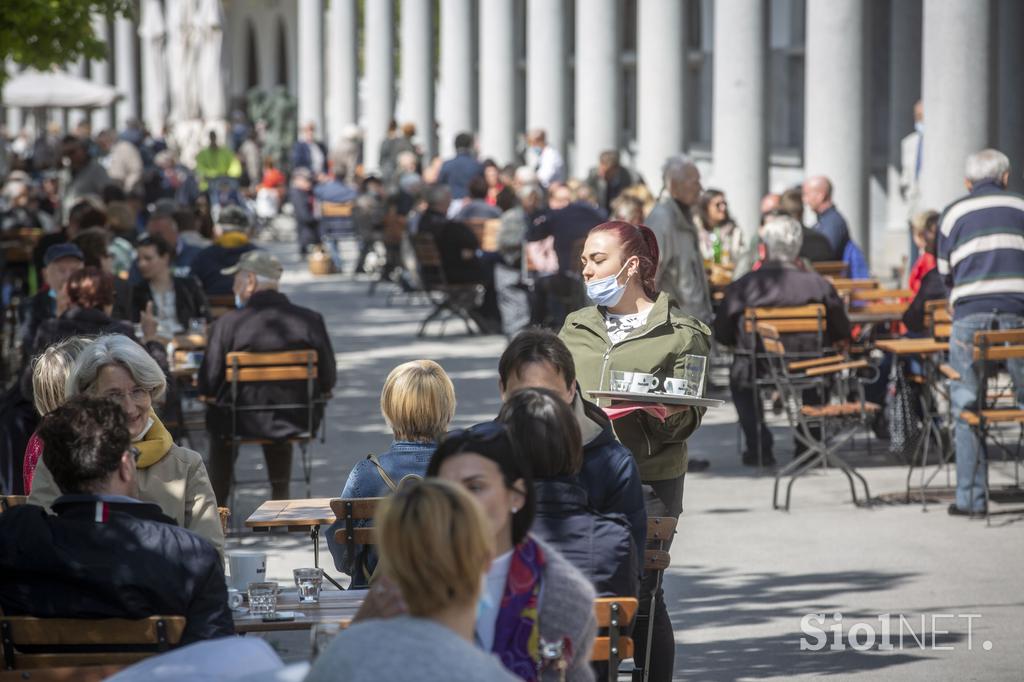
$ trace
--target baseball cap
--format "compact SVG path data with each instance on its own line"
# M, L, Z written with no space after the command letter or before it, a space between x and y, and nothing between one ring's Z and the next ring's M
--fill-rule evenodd
M283 271L283 267L278 259L268 252L261 250L253 250L242 255L236 265L220 270L223 275L232 275L240 271L247 272L272 279L279 279Z
M68 257L75 258L84 262L84 256L80 248L76 245L72 243L62 243L51 246L46 250L43 260L44 267L59 259Z

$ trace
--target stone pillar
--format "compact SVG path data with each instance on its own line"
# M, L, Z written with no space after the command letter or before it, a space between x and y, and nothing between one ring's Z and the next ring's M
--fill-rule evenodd
M110 34L109 25L105 17L98 15L93 16L93 29L95 36L107 46L107 54L105 59L90 59L90 79L95 83L106 85L111 85ZM112 125L111 107L93 109L91 116L92 127L94 134Z
M402 0L401 11L401 75L400 90L404 120L415 124L417 131L416 137L428 158L436 154L437 146L434 127L435 123L434 28L433 3L420 0Z
M329 105L327 134L325 138L331 148L338 144L346 126L355 125L358 120L358 65L357 56L358 34L358 24L355 0L331 0L329 18L329 57L331 61L329 71Z
M939 210L964 193L964 169L966 156L988 146L990 139L990 50L990 15L988 2L959 3L942 0L924 0L923 16L922 82L925 128L921 177L921 207Z
M14 138L20 130L22 126L22 109L19 107L11 107L4 105L6 131L9 138ZM6 61L6 70L10 78L19 74L20 69L13 59L8 58Z
M638 8L637 65L637 167L651 191L657 193L662 184L661 168L667 156L684 152L686 124L685 91L686 69L686 5L676 0L640 0Z
M454 153L454 138L459 132L475 132L474 107L474 85L473 81L475 59L472 38L474 31L471 0L440 0L440 120L441 124L439 146L444 157Z
M515 17L513 0L487 0L479 4L479 30L480 44L484 46L479 55L479 95L480 133L479 146L482 157L492 158L501 166L516 159L516 124L516 60L514 27Z
M527 0L527 52L526 117L528 129L541 128L546 131L548 144L557 149L566 157L567 92L566 15L565 0Z
M114 60L115 82L117 88L124 96L115 104L116 126L118 130L124 129L127 119L139 117L139 100L137 84L137 70L136 29L131 19L119 16L114 19Z
M867 191L867 147L864 82L867 67L865 61L865 7L861 0L834 0L825 3L809 2L806 7L805 112L804 164L806 176L825 175L833 182L835 207L845 216L852 238L866 255L870 254Z
M731 213L739 226L747 233L748 243L753 243L760 218L760 199L768 187L767 97L765 72L768 64L768 3L764 0L718 0L714 8L712 143L714 185L726 191Z
M1018 0L999 0L997 8L998 16L998 32L997 85L995 102L997 126L996 133L996 146L1010 158L1011 166L1009 189L1019 193L1024 192L1024 108L1024 43L1019 38L1019 33L1024 27L1024 4Z
M317 137L322 137L324 132L323 62L324 58L323 41L323 0L298 0L297 50L298 68L298 124L300 128L309 122L315 123Z
M576 0L575 61L575 162L569 174L584 179L591 168L596 168L601 151L620 149L622 76L619 59L619 3L615 0Z
M385 139L388 125L393 115L394 101L393 87L394 70L393 5L390 0L385 2L368 2L365 6L365 69L366 100L364 150L364 166L369 171L379 170L381 142Z

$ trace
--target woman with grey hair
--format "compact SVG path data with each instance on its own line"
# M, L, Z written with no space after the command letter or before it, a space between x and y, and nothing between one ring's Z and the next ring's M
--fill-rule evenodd
M201 455L176 444L153 410L153 404L163 398L167 387L165 377L159 366L146 351L133 340L123 335L106 335L98 338L79 354L66 385L66 398L81 394L108 399L119 404L125 412L134 447L140 452L137 462L138 499L156 504L182 527L195 532L212 542L219 551L223 550L224 539L212 487ZM49 508L61 492L41 459L37 467L29 502Z

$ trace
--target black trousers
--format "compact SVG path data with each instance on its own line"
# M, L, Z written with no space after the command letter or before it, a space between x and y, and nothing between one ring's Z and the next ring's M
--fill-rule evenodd
M231 439L222 439L211 434L210 441L209 474L214 492L219 506L226 506L229 498L235 460L237 456L232 457ZM269 480L271 485L272 499L290 499L289 486L291 475L293 449L291 442L279 442L262 445Z
M673 627L664 600L664 589L656 586L656 574L645 572L641 581L639 597L640 601L638 613L644 623L651 617L653 625L649 679L654 682L671 682L674 668L675 643ZM645 483L644 488L648 517L669 517L678 518L682 511L682 502L685 473L678 478ZM633 628L635 660L642 664L647 649L646 632L640 628ZM651 614L651 600L652 592L654 597L654 610ZM634 681L641 679L640 674L635 674ZM668 550L671 546L671 540L664 549Z

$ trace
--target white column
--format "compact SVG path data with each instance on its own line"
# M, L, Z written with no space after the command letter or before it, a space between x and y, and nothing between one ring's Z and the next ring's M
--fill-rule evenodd
M124 128L126 121L131 118L137 118L139 110L138 103L137 72L137 52L135 48L136 34L136 29L131 19L119 16L114 19L114 64L116 88L124 95L115 105L116 125L119 130Z
M716 186L726 191L731 213L739 226L748 234L748 243L754 239L760 218L760 198L766 192L768 184L767 99L765 74L767 66L768 3L764 0L718 0L714 7L712 143L713 157L713 179Z
M297 50L298 54L298 123L300 127L311 121L315 123L318 136L322 136L324 131L323 61L324 57L323 44L323 0L298 0Z
M922 83L925 127L921 179L922 207L939 210L964 193L964 167L966 156L988 146L990 117L989 40L990 5L986 2L970 3L948 2L944 0L924 0L922 71Z
M435 130L434 94L435 80L434 72L433 3L420 0L402 0L401 11L401 74L400 91L405 120L415 124L417 131L417 139L422 146L427 157L434 156L437 148Z
M1018 0L998 0L998 42L996 106L997 121L996 147L1009 156L1011 162L1010 189L1019 193L1024 191L1024 104L1024 43L1019 38L1019 33L1024 27L1024 4Z
M500 165L513 161L516 155L515 134L516 96L516 57L514 39L515 12L513 0L486 0L479 5L479 32L481 48L479 58L479 92L480 136L479 145L482 157L492 158Z
M662 183L661 168L667 156L684 152L686 124L685 91L686 67L686 5L676 0L640 0L638 8L637 65L637 127L638 169L653 192L657 193Z
M567 94L566 13L565 0L528 0L526 43L527 53L526 116L528 129L539 128L546 130L548 143L561 152L564 159L566 154Z
M393 88L394 70L393 4L389 1L368 2L365 6L366 111L365 122L364 164L367 170L379 170L380 145L386 136L388 124L393 116L394 100Z
M444 157L454 153L454 137L461 132L474 132L473 68L475 63L472 35L474 28L472 20L472 4L470 0L440 0L440 117L439 146Z
M866 254L870 254L867 201L867 143L864 107L865 49L865 7L861 0L832 0L828 2L808 2L806 7L805 134L804 164L806 176L825 175L833 182L835 206L846 219L851 237Z
M329 57L331 61L329 71L329 105L327 134L325 138L331 148L340 141L344 128L358 122L358 63L357 59L358 29L356 0L331 0L329 18Z
M591 168L596 167L601 151L619 149L621 128L621 72L619 60L619 3L615 0L576 0L575 57L575 135L576 159L570 174L577 177L585 177Z
M22 127L22 110L18 107L11 107L4 105L6 131L9 138L15 137ZM13 59L9 58L6 61L6 70L10 78L19 74L20 69Z
M99 15L93 15L93 30L96 37L106 45L107 55L105 59L90 59L90 79L95 83L106 85L111 85L110 33L106 18ZM91 118L93 132L96 133L111 126L112 124L110 107L93 109Z

